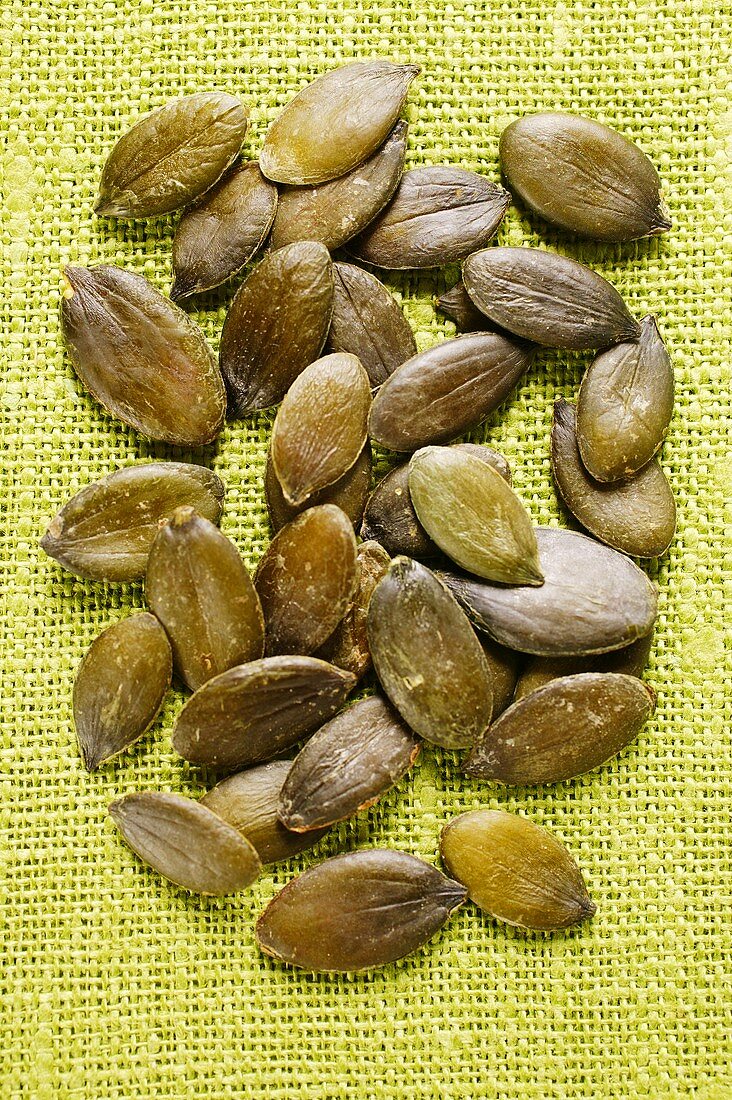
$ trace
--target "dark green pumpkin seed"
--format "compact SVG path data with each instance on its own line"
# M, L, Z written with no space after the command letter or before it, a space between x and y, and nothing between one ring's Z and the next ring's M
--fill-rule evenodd
M371 669L372 663L368 642L367 625L368 608L374 588L389 567L390 557L378 542L366 541L359 546L357 555L358 573L358 587L352 604L333 634L317 653L321 658L352 673L360 680Z
M468 294L461 279L456 285L435 300L436 308L452 320L456 327L458 333L467 333L493 330L493 323L477 308Z
M556 678L590 672L611 672L640 677L646 667L653 640L653 630L626 648L590 657L531 657L523 669L515 685L514 702Z
M483 634L478 637L490 671L493 695L492 717L494 721L514 699L514 693L520 678L520 671L524 659L522 655L495 642Z
M328 503L336 505L349 517L356 529L361 522L371 483L372 463L371 445L367 442L359 457L351 468L336 482L315 494L301 506L295 508L286 501L275 472L271 456L271 446L268 452L264 484L267 507L272 528L275 534L284 526L289 523L306 508Z

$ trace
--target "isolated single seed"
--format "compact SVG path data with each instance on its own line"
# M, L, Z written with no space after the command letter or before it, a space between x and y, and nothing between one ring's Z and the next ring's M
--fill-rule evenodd
M67 502L51 522L41 541L42 550L73 573L85 579L112 581L132 581L144 576L150 549L160 524L180 506L189 505L211 522L218 523L221 515L224 485L216 474L202 466L172 462L155 462L118 469L103 479L86 486Z
M97 637L88 650L78 670L73 689L73 713L79 747L86 767L90 772L136 742L151 725L158 713L171 682L172 664L171 649L164 631L153 615L142 613L113 624Z
M340 479L313 496L299 507L294 507L286 501L274 469L271 454L271 445L268 452L264 484L266 501L270 521L274 534L290 522L306 508L328 503L338 506L348 517L356 528L360 525L369 493L372 469L372 454L368 441L355 463Z
M522 655L493 641L485 635L479 635L479 641L490 671L493 696L492 721L497 718L513 700L515 691L520 680L520 671L524 659Z
M435 300L436 308L453 321L459 333L467 333L481 331L492 330L492 322L475 306L466 289L461 279L456 285Z
M187 890L206 895L221 896L241 890L252 883L260 874L261 864L254 848L246 838L212 811L194 800L173 793L154 791L142 791L123 796L109 806L109 813L129 846L143 860L166 878Z
M383 284L368 272L349 264L334 263L334 305L328 344L332 351L349 352L358 357L367 373L372 387L378 387L399 366L418 353L412 329L398 304Z
M331 858L295 878L275 896L256 923L256 940L262 952L279 960L308 970L345 972L367 970L392 962L418 949L437 932L466 897L466 889L415 857L399 851L374 849L352 852Z
M620 295L612 285L595 272L576 261L557 254L534 248L494 247L473 253L463 263L463 279L470 298L487 317L512 333L543 346L579 350L602 347L623 341L639 339L640 330Z
M383 144L397 121L411 82L420 71L417 66L398 65L382 60L353 62L324 74L307 86L287 105L268 130L260 156L260 165L265 176L276 182L298 186L319 184L342 176L362 163Z
M594 915L596 908L590 897L578 866L565 847L549 831L518 815L496 810L478 809L453 818L441 832L441 857L449 873L466 886L471 900L496 919L517 927L549 931L569 928Z
M514 702L554 679L571 675L590 672L610 672L640 677L646 667L653 640L653 630L626 648L589 657L542 657L536 656L529 658L516 682L514 694Z
M366 541L359 545L357 554L358 574L358 587L352 604L333 634L317 653L321 658L352 673L360 680L370 669L372 664L368 641L367 624L368 608L374 588L389 567L390 557L378 542Z
M637 678L613 673L585 673L555 679L511 705L474 746L466 761L465 770L471 776L514 784L550 783L569 779L585 773L606 762L634 739L655 708L655 693Z
M213 92L196 94L171 101L142 119L117 141L104 166L95 212L101 215L143 218L164 214L186 205L210 188L237 156L247 130L249 112L237 99L225 93Z

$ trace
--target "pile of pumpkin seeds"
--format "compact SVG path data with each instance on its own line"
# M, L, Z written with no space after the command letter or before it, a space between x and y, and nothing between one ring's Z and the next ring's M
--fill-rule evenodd
M637 322L614 287L584 265L544 249L491 246L514 194L534 214L572 233L604 241L628 241L668 230L655 169L638 147L597 121L553 112L521 118L504 130L499 147L505 189L481 175L446 165L404 171L408 124L399 117L417 68L377 60L350 64L321 76L297 95L268 129L258 162L236 161L248 126L248 110L230 94L203 93L176 100L142 119L113 147L103 171L97 214L144 219L186 207L175 234L170 299L137 275L114 266L65 270L62 331L78 377L107 411L150 439L192 449L213 441L225 422L277 405L264 486L274 538L251 578L235 545L218 530L225 485L203 466L170 461L125 467L76 494L52 521L42 542L45 552L79 577L114 583L144 579L148 608L104 630L88 650L75 677L73 711L82 757L90 772L134 744L155 720L174 674L191 693L174 726L172 744L184 760L222 770L222 780L199 801L158 790L130 794L111 804L110 813L131 848L162 875L189 890L218 896L247 887L265 865L303 852L335 825L369 806L407 774L425 742L464 752L467 775L504 784L554 783L597 768L633 740L654 709L654 693L641 681L656 615L656 590L632 559L665 552L675 531L674 499L657 457L673 410L673 370L653 316ZM352 971L382 965L420 947L467 898L501 922L544 931L571 927L594 913L582 874L560 841L522 816L482 808L447 822L440 845L447 876L404 851L365 849L328 859L288 883L256 924L258 945L275 958L314 970ZM560 398L553 413L552 464L559 495L587 534L535 526L512 486L508 462L488 447L453 441L485 419L512 392L542 347L597 350L573 405ZM354 261L382 270L433 268L462 260L462 281L436 303L462 333L420 353L399 305L376 276ZM231 279L264 247L266 253L238 288L223 326L218 361L195 322L176 304ZM399 454L400 462L371 491L371 442ZM345 705L372 670L376 692Z

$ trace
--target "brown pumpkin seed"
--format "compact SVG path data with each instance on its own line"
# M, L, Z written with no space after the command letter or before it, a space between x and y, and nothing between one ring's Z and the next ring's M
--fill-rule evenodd
M297 509L315 494L339 481L353 466L364 449L367 436L367 420L371 402L370 382L357 356L344 353L335 353L321 358L304 369L291 385L278 411L272 431L271 446L272 464L287 503Z
M355 703L316 732L297 756L283 785L279 802L279 819L289 829L296 832L305 832L331 825L373 805L384 793L393 787L414 764L420 752L420 743L394 710L380 696L372 696Z
M597 538L620 551L637 557L657 557L667 550L675 531L676 509L672 491L658 461L653 459L630 480L607 484L596 481L588 474L582 462L577 441L575 408L561 399L555 403L552 433L552 466L554 478L563 500L576 519Z
M530 518L518 498L496 470L471 453L451 447L428 447L417 452L411 460L409 470L409 490L413 506L422 525L432 539L454 562L474 575L505 584L541 584L543 580L535 537Z
M273 899L256 923L256 940L262 952L279 960L308 970L346 972L372 969L394 961L422 947L443 925L465 898L466 889L415 857L399 851L374 849L351 852L327 860L292 880Z
M674 377L670 359L653 316L642 318L639 342L621 344L598 355L587 370L580 389L577 407L577 437L583 462L590 475L599 481L611 482L634 475L651 460L662 444L672 415L674 396Z
M514 699L514 695L519 679L520 669L523 662L522 655L494 642L485 635L480 635L479 640L491 674L493 697L492 720L496 719Z
M238 769L268 760L289 748L300 739L321 726L339 710L355 683L355 677L316 658L290 655L266 658L233 668L210 680L189 699L180 713L173 735L173 748L189 762L231 769Z
M500 157L503 174L509 186L525 204L550 223L580 235L603 241L627 241L668 231L671 224L661 199L659 177L652 163L636 144L597 121L563 112L543 112L518 119L503 131L500 141Z
M393 195L403 171L408 125L400 119L383 145L364 163L346 175L315 187L285 187L281 189L278 207L270 239L271 247L276 249L298 240L319 240L332 252L364 229L383 208Z
M219 355L221 369L229 397L230 415L236 418L279 402L300 372L318 357L324 345L331 319L333 296L332 264L327 250L321 243L301 241L266 255L237 291L223 326Z
M261 657L264 650L264 620L258 597L246 568L234 544L207 520L197 515L191 507L176 509L171 520L159 530L152 547L148 563L145 588L148 605L163 625L171 642L176 670L188 687L195 691L208 680L232 667Z
M144 861L166 878L187 890L206 895L221 896L241 890L252 883L260 873L261 863L252 844L234 828L200 803L177 794L155 791L144 791L126 795L109 805L109 812L130 848Z
M117 141L104 166L95 212L100 215L143 218L164 214L186 205L210 188L220 177L238 154L248 127L248 111L236 98L224 93L212 92L191 95L171 101L143 118Z
M260 166L265 176L276 182L298 186L319 184L343 176L361 164L382 145L397 121L411 82L420 71L417 66L399 66L383 60L353 62L324 74L307 86L287 105L268 130L260 156Z
M358 569L358 588L352 605L335 631L317 653L321 658L352 673L360 680L369 670L372 665L368 643L367 624L368 607L374 588L389 567L390 557L378 542L366 541L359 546L357 555Z
M368 441L355 464L336 482L315 494L304 504L296 508L292 506L286 501L275 472L271 456L271 446L268 452L264 484L266 501L270 521L274 534L307 508L326 503L337 505L349 518L356 528L361 522L370 487L372 467L372 454Z
M392 373L375 396L369 420L369 435L384 446L397 451L412 451L431 444L447 442L483 421L508 395L531 364L534 352L530 346L495 333L474 333L446 340L413 357Z
M477 627L505 646L521 652L547 656L590 655L620 649L649 633L656 618L657 592L645 574L627 557L583 535L556 528L537 528L535 532L544 582L542 586L500 587L452 573L440 574L440 578L457 598Z
M579 350L604 347L611 344L639 339L640 330L616 289L598 274L576 261L554 253L526 247L494 247L473 253L463 263L463 279L470 297L486 316L510 332L542 346Z
M174 280L170 293L171 300L177 301L218 286L243 269L265 241L274 220L278 199L276 187L262 176L257 162L249 162L236 166L192 208L185 212L179 223L173 240L172 253Z
M336 506L328 504L307 509L277 534L260 562L255 575L255 585L261 601L266 623L266 651L268 655L291 653L310 654L323 645L335 630L353 602L358 583L356 538L348 517Z
M410 727L424 739L451 749L469 746L482 734L491 720L492 694L490 671L479 643L467 619L452 596L429 570L415 561L400 556L393 561L388 572L375 589L368 609L368 639L375 671L385 692Z
M85 767L91 771L135 743L151 725L158 713L171 682L172 664L171 649L164 631L153 615L142 613L113 624L99 635L89 648L78 670L73 689L73 712L78 741Z
M515 702L556 678L590 672L611 672L640 677L646 667L653 640L653 631L627 647L611 652L590 657L533 657L528 660L515 685L514 700Z
M223 384L214 356L199 327L185 313L154 289L144 278L116 267L101 266L90 269L66 267L62 306L62 331L77 375L96 400L109 412L147 437L179 446L197 447L212 441L222 428L226 404Z
M475 173L447 166L434 166L414 169L404 173L392 200L363 233L349 245L349 251L361 260L385 269L416 269L437 267L460 260L489 241L500 226L510 203L510 193L486 178Z
M461 279L456 285L435 300L436 308L454 322L458 333L468 333L481 331L492 330L492 322L477 308L468 294Z
M554 679L510 706L473 747L466 761L465 770L471 776L513 784L552 783L576 777L606 762L634 739L655 708L655 695L649 687L635 677L611 673L585 673Z
M171 462L157 462L118 469L101 480L86 486L67 502L51 522L41 542L42 549L72 573L86 579L112 581L132 581L144 576L150 549L160 523L182 505L189 505L210 521L218 523L221 515L224 486L216 474L202 466Z
M590 897L578 866L565 847L547 830L518 815L496 810L478 809L453 818L441 832L441 857L449 873L466 886L471 900L494 918L517 927L549 931L569 928L593 916L596 908Z

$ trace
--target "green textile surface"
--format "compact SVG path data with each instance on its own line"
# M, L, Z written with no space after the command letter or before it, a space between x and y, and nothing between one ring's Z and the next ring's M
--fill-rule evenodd
M3 865L0 1083L3 1100L141 1098L514 1098L732 1097L730 963L730 734L725 715L725 583L729 583L729 365L730 255L724 235L732 113L725 91L730 6L710 0L545 3L385 0L384 4L225 0L217 3L4 0L2 37L2 318L5 349L2 521L2 787ZM310 77L351 58L377 55L423 65L408 103L410 165L452 163L498 178L498 134L518 114L553 107L588 113L638 140L659 168L675 228L662 240L602 248L560 236L512 208L499 235L502 244L546 244L594 265L620 289L635 314L656 313L675 362L678 404L662 459L679 501L678 537L652 576L660 582L660 614L648 678L658 692L658 714L633 746L589 776L543 789L502 788L463 779L456 756L431 750L401 787L292 864L268 869L252 890L213 901L186 895L143 867L120 839L105 811L113 797L139 787L200 793L210 778L175 757L168 736L183 695L171 695L159 720L137 748L90 777L80 764L69 708L74 669L100 629L144 604L141 586L83 584L44 557L37 546L49 518L74 491L119 465L173 453L143 440L103 414L76 381L59 337L60 266L116 262L168 289L173 218L139 222L95 220L90 209L105 156L132 121L173 96L216 87L242 96L253 116L244 152L255 157L269 119ZM364 977L311 976L262 958L253 942L254 917L296 870L347 847L389 844L436 862L439 830L449 816L480 804L517 810L554 829L577 856L599 908L596 918L578 932L548 937L508 930L467 905L418 955ZM473 439L491 441L513 464L515 485L538 523L568 523L552 488L548 456L552 399L574 394L589 356L543 352L514 396ZM270 416L228 425L217 446L196 457L213 464L228 486L223 526L253 567L269 539L262 484ZM453 332L431 303L457 272L388 277L424 347ZM232 287L199 300L191 307L216 345Z

